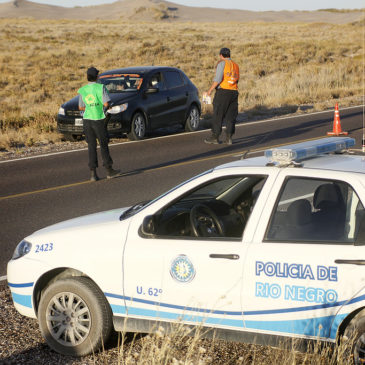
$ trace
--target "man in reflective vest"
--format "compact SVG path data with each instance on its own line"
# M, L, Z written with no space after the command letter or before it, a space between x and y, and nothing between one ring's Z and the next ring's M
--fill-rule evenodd
M111 178L119 176L120 170L114 170L112 167L113 162L109 152L108 144L109 140L105 123L105 118L104 109L109 107L110 98L107 90L105 86L96 82L99 71L96 68L92 67L87 70L87 78L89 83L78 90L79 98L79 110L84 111L83 118L83 126L86 140L88 144L89 166L91 173L90 181L96 181L99 179L95 169L98 167L97 148L97 140L99 141L103 164L107 171L107 178Z
M221 134L223 121L226 123L226 134L225 143L231 145L232 143L232 136L235 131L235 124L238 113L238 92L239 68L237 64L230 59L230 50L227 48L222 48L219 55L220 61L217 66L215 77L211 86L207 93L209 97L213 90L216 90L213 102L213 111L212 132L211 136L205 139L204 142L210 144L219 144L219 135Z

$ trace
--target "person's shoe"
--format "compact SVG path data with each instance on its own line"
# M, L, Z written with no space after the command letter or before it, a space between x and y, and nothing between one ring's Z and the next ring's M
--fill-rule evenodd
M218 137L217 137L213 135L211 135L211 136L205 139L204 142L208 144L219 144L219 142Z
M115 170L111 167L109 168L107 168L107 179L115 178L116 177L120 176L120 170Z
M98 181L99 179L99 178L96 172L96 169L91 169L91 174L90 181Z
M225 144L230 145L232 145L233 141L232 140L232 136L230 135L226 135L225 142Z

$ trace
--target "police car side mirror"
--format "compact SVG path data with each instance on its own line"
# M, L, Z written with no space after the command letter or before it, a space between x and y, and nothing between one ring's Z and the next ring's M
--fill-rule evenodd
M156 221L155 216L151 215L149 215L145 217L142 224L140 228L140 231L143 236L151 236L155 235L157 230L156 227Z

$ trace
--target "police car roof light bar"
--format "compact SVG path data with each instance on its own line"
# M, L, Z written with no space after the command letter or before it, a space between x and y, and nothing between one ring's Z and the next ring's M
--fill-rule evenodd
M329 137L310 141L278 147L276 148L265 150L265 157L269 159L272 162L277 162L280 164L285 164L293 162L296 162L330 152L338 152L349 148L355 145L355 139L348 137Z

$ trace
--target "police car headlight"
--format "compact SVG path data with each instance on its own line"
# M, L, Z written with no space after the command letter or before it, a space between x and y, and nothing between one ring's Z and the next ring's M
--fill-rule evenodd
M123 103L125 104L113 106L112 108L108 109L108 113L113 114L117 114L123 112L127 109L128 105L128 103Z
M58 113L60 115L65 115L65 111L63 107L60 107Z
M13 254L12 259L14 260L22 257L29 253L31 251L32 245L30 242L23 240L17 245L17 246Z

